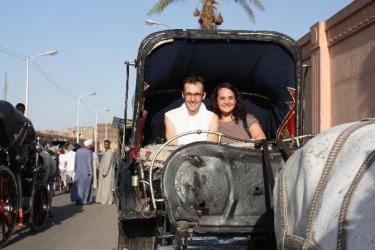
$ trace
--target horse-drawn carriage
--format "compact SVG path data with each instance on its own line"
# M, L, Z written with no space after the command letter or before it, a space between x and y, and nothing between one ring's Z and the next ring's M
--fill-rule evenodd
M295 140L290 140L286 145L282 140L302 135L302 67L296 43L290 38L277 32L174 30L154 33L145 38L141 44L137 59L134 64L137 69L134 104L132 137L128 146L123 141L123 157L120 161L116 177L119 217L119 248L136 249L202 248L209 249L222 249L226 247L230 249L276 249L274 232L272 196L274 177L282 167ZM246 110L254 115L259 120L268 139L267 141L241 140L233 144L227 144L207 142L197 142L181 146L172 146L165 140L164 113L181 105L183 101L181 97L182 82L185 77L193 73L205 78L207 97L217 84L227 81L236 86L242 95ZM126 109L130 106L127 92L125 105ZM189 133L211 133L211 131L192 131ZM207 98L203 101L209 107L211 101ZM219 137L232 136L219 133Z
M36 231L41 229L47 216L50 206L51 199L47 183L56 172L56 166L53 159L49 153L42 150L35 138L35 132L30 121L19 112L9 103L5 101L0 101L0 247L4 246L10 237L18 221L18 226L23 226L23 219L27 217L31 228Z

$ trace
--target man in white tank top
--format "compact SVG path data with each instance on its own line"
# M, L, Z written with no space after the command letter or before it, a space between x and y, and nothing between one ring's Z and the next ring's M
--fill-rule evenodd
M204 79L198 76L190 76L185 79L182 92L182 96L185 102L180 107L169 111L165 113L166 140L168 140L179 134L191 131L203 130L218 131L218 116L212 112L207 110L205 106L202 102L206 97L206 93L204 89ZM180 137L170 143L170 145L179 145L186 144L197 141L217 141L217 136L213 134L208 134L204 133L198 134L196 133Z

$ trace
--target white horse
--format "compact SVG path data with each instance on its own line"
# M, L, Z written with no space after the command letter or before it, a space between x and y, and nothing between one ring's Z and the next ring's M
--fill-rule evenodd
M278 176L274 191L275 217L275 231L279 249L340 249L375 250L375 120L367 120L359 122L340 125L332 128L318 135L312 139L292 155Z

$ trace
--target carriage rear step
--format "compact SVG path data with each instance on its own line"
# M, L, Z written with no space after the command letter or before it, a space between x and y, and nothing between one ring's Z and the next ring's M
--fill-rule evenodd
M248 249L248 244L249 238L247 237L238 237L224 238L220 238L212 236L208 237L199 237L196 236L192 237L188 237L187 245L187 249L203 249L210 250L223 249L244 250ZM167 245L163 246L159 246L155 249L160 250L169 250L176 249L176 246L170 245Z
M164 239L173 238L176 236L172 234L162 234L155 237L159 239Z

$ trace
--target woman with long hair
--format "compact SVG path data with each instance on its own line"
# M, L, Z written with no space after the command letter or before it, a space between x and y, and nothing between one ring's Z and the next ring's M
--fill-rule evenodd
M227 82L224 82L216 87L213 92L211 100L213 112L217 114L219 118L219 126L218 131L224 134L243 139L266 139L266 137L259 122L254 115L245 112L245 108L241 100L238 90L234 86ZM237 142L239 141L229 138L223 137L222 142L225 143L230 143Z

